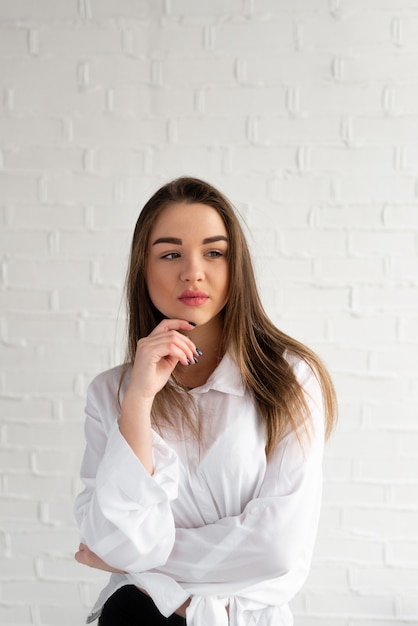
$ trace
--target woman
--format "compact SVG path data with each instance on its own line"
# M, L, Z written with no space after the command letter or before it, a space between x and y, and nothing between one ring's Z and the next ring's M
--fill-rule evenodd
M332 427L335 409L334 387L324 365L308 348L279 331L266 316L258 295L246 240L231 204L216 188L198 179L180 178L160 188L144 206L134 230L127 281L129 332L126 364L99 375L88 389L86 428L87 444L81 474L86 489L77 497L75 512L82 538L76 558L80 563L113 572L87 621L99 618L99 626L128 626L136 624L186 624L190 626L287 626L293 623L288 603L306 580L315 538L320 506L323 444Z

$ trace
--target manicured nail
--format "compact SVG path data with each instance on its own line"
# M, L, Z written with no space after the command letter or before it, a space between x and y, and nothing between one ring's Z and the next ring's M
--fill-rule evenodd
M187 364L190 365L191 365L191 361L187 358Z
M197 324L191 321L188 322L188 323L193 326L196 327L197 325Z
M201 350L197 348L196 347L196 351L199 356L202 356L203 354Z
M194 356L193 355L194 362L197 363L199 362L197 358Z

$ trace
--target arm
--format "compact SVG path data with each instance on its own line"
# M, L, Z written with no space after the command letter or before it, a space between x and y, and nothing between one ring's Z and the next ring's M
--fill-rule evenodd
M287 586L289 581L293 580L290 591L292 596L303 583L308 571L319 516L322 482L322 459L324 435L321 395L318 383L308 367L300 367L300 373L312 415L313 425L309 439L304 438L302 449L293 432L288 433L279 444L269 462L261 490L257 497L250 501L240 515L221 519L215 523L199 528L177 529L173 550L166 564L158 569L197 593L209 584L215 593L233 593L266 580L279 579Z
M80 529L83 542L112 569L127 571L144 571L164 563L172 547L174 539L174 524L169 503L177 494L177 462L175 456L156 433L151 432L150 412L154 396L167 381L177 362L187 363L188 359L192 361L195 347L189 339L179 333L177 329L190 329L189 323L181 320L165 320L147 337L139 341L131 377L124 397L119 425L116 419L116 400L117 382L109 383L105 376L99 376L89 388L87 402L86 433L87 444L81 471L81 478L86 487L76 500L75 513Z

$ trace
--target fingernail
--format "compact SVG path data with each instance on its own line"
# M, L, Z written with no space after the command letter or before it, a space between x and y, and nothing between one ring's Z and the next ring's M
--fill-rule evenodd
M196 323L189 321L188 323L193 326L195 327L198 325Z
M194 356L193 355L194 362L197 363L199 362L197 358Z
M191 362L187 357L187 364L190 365L191 363Z
M197 348L196 347L196 351L199 356L202 356L203 354L201 350Z

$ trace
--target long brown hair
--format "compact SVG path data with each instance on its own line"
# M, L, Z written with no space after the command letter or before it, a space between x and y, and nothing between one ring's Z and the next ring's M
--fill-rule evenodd
M300 427L309 427L309 415L305 394L284 356L286 350L292 352L307 362L315 374L321 386L325 412L325 430L327 438L331 432L336 412L335 392L331 378L325 366L315 353L301 343L281 332L269 319L262 306L256 284L253 267L247 243L235 210L225 196L207 182L195 178L181 177L168 183L155 192L142 209L135 226L126 281L126 292L128 307L128 331L125 367L122 373L121 383L127 371L134 361L138 339L148 335L161 320L163 315L154 307L149 296L146 281L147 252L151 230L158 216L164 208L173 203L201 203L212 207L219 213L225 225L228 237L229 287L228 300L224 310L224 320L222 353L228 352L239 367L244 384L254 397L265 425L266 435L266 453L270 454L285 431L290 427L299 435ZM185 390L169 382L157 395L153 404L153 419L159 423L173 423L172 413L181 414L192 431L196 432L190 413L190 405Z

